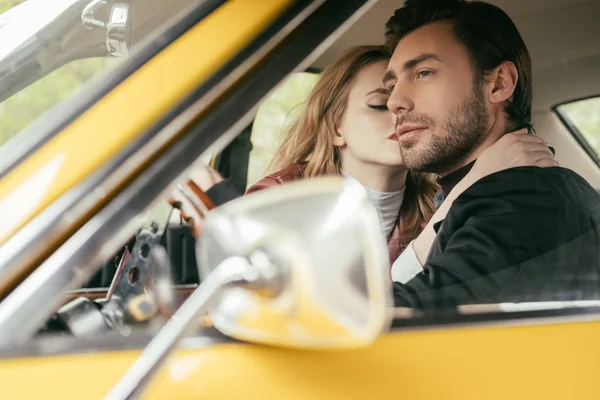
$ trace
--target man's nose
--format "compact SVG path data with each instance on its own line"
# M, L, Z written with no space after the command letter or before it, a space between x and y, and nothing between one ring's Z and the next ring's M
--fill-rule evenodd
M392 92L389 98L387 103L388 109L397 115L403 114L412 111L414 108L414 103L410 97L407 92L400 90L397 85Z

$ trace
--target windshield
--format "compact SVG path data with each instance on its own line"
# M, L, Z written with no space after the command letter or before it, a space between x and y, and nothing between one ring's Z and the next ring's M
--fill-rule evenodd
M58 110L60 104L79 93L88 92L94 81L135 53L141 42L168 26L170 19L199 1L193 0L132 0L119 2L94 0L0 0L0 87L0 149L10 141L21 146L35 138L40 141L40 133L47 124L46 120L59 114L49 110ZM36 120L43 123L32 126Z

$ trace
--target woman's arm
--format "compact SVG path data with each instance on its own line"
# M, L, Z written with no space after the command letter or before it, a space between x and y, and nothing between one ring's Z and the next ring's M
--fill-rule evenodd
M200 162L192 167L187 171L188 184L192 183L202 191L215 206L219 206L244 195L230 181L225 179L215 170ZM198 233L201 225L202 216L196 214L192 205L187 198L181 194L178 189L174 189L171 193L171 203L177 206L183 218L195 227ZM245 194L251 193L280 184L278 180L270 176L266 176L249 188Z

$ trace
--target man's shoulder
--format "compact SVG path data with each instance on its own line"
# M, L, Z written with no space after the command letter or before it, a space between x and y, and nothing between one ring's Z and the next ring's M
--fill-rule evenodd
M562 195L567 195L577 193L589 195L600 200L600 197L594 188L582 177L572 170L561 167L539 168L541 167L518 167L508 169L491 174L483 178L471 186L472 192L478 193L487 191L495 193L497 192L512 191L516 189L526 189L529 191L549 191L549 194Z
M519 167L505 170L507 175L522 176L526 178L530 177L534 179L539 179L550 185L558 185L567 186L578 185L586 187L592 190L594 190L585 179L574 171L570 169L562 167L551 167L547 168L535 167Z
M461 194L453 203L444 224L449 220L454 221L455 229L460 228L468 218L475 224L473 217L484 217L478 221L488 224L490 217L512 218L510 227L520 226L526 231L531 227L539 227L545 225L531 222L541 220L550 221L554 224L569 224L584 220L594 213L600 223L600 196L586 180L572 170L558 167L547 168L533 167L519 167L498 172L485 177L475 183ZM500 224L497 229L504 225Z

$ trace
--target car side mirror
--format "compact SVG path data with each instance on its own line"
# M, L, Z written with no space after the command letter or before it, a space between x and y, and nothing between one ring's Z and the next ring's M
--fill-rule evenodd
M273 345L306 348L348 348L368 345L390 325L393 310L388 255L377 212L360 184L338 177L324 177L279 186L237 199L207 213L196 250L202 282L158 333L126 373L104 399L129 399L139 394L183 336L198 327L201 316L208 314L217 330L237 339Z
M230 285L222 291L211 310L210 318L215 327L224 333L238 339L275 345L299 347L348 347L365 345L373 341L387 326L392 302L388 255L377 212L368 199L364 188L357 183L337 177L328 177L287 184L237 199L208 214L197 247L197 255L201 276L207 276L222 263L235 257L269 278L255 288L245 285Z

